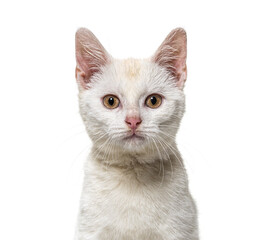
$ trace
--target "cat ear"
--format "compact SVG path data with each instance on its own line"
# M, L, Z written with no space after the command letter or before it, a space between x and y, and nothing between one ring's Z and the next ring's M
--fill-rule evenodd
M85 28L80 28L76 33L75 37L76 47L76 78L83 88L86 89L88 88L88 84L90 80L94 73L99 72L103 66L109 62L110 56L106 51L102 45L92 32Z
M152 60L161 66L165 67L174 77L177 81L177 87L183 88L185 82L187 77L186 61L187 51L187 39L185 30L181 28L176 28L170 32L166 38L160 46L153 57Z

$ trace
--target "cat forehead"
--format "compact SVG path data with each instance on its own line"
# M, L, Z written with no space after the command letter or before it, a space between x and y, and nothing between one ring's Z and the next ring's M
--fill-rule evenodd
M103 72L102 77L104 81L103 85L107 88L117 88L115 87L121 88L126 91L131 88L135 89L146 88L149 81L155 77L151 77L153 71L152 68L156 68L155 64L151 62L147 59L136 59L131 58L123 60L115 59L106 67Z
M132 59L126 59L122 61L122 65L124 69L123 70L125 75L128 81L129 80L134 80L138 78L139 78L140 72L141 71L143 67L143 63L138 59L134 59L130 58Z
M164 69L148 59L136 59L131 58L122 60L115 59L106 67L105 67L100 79L98 79L97 84L100 93L107 94L114 94L118 95L120 94L124 96L128 99L134 100L145 94L160 93L164 92L170 88L172 84L167 81L168 77L167 73Z
M149 61L145 59L141 60L142 59L127 58L129 59L115 60L113 61L112 67L114 68L115 72L117 78L123 78L119 80L122 81L125 83L126 83L130 81L136 82L134 81L141 81L142 79L142 73L145 72L146 72L147 65L151 65Z
M156 84L160 84L159 83L160 78L165 80L166 75L162 67L158 66L157 64L153 62L149 59L140 59L128 58L130 59L118 60L114 60L108 70L108 73L114 78L113 80L121 84L125 84L126 86L130 85L134 85L143 86L146 84L150 84L156 80Z

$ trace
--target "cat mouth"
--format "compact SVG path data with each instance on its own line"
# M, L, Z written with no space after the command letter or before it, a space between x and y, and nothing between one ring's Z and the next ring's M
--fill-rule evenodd
M144 140L144 137L140 136L135 133L131 134L131 135L124 138L124 140Z

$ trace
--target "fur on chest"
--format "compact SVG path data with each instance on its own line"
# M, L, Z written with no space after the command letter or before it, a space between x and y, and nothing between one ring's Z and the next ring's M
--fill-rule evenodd
M84 226L91 231L98 232L105 234L130 233L139 234L140 239L159 239L166 232L172 231L169 228L178 226L181 221L182 206L186 206L188 200L185 196L185 181L180 171L176 172L170 171L170 167L165 166L164 175L160 172L159 168L143 169L139 168L127 169L113 169L106 171L99 169L95 165L90 167L88 172L85 177L84 188L81 205L81 217ZM130 239L127 235L124 239ZM121 234L118 239L122 239ZM154 235L156 238L150 237Z

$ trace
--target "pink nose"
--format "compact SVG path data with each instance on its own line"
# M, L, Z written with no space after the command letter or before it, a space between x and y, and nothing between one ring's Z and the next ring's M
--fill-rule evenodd
M125 121L128 126L129 126L134 132L138 126L139 126L142 121L140 118L141 117L126 117Z

